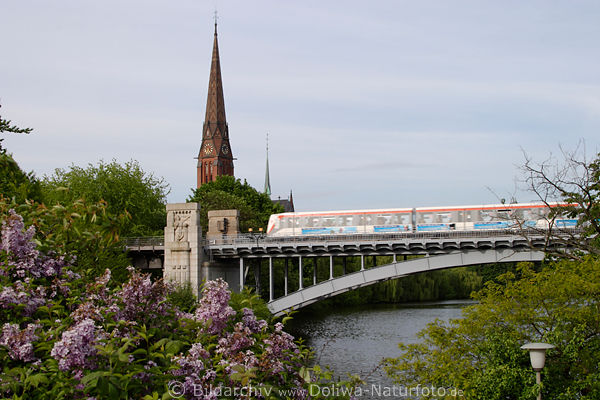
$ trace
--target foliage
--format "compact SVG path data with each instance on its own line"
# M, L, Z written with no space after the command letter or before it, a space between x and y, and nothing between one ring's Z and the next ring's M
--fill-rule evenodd
M403 355L396 359L389 359L386 370L395 381L407 386L453 387L464 391L465 399L513 399L524 400L534 398L534 393L541 388L544 398L559 399L597 399L600 395L600 282L600 260L588 257L581 262L560 261L545 267L539 272L534 272L528 264L519 264L521 279L516 279L513 273L504 274L499 283L490 282L474 298L480 302L463 311L464 318L444 323L437 320L419 334L423 342L416 344L400 344ZM549 351L542 379L542 388L536 387L527 352L519 349L525 342L547 342L555 345L556 349Z
M245 307L252 309L257 317L257 318L265 320L270 323L272 319L272 315L267 305L267 303L250 288L245 287L241 293L233 292L231 294L231 298L230 303L234 309L239 310Z
M306 368L311 353L284 331L282 323L271 324L256 317L252 309L232 307L226 283L220 280L207 282L196 308L190 313L183 312L168 300L173 288L161 281L154 282L132 269L129 281L120 286L110 287L111 275L109 270L87 285L71 269L69 257L42 252L34 240L35 227L25 230L22 217L10 210L2 225L0 248L0 313L2 324L0 335L0 394L8 398L47 399L101 399L240 398L306 398L308 393L316 393L315 399L328 398L314 389L323 386L346 389L342 398L350 398L349 392L357 382L335 383L330 381L330 375L317 367Z
M268 195L257 191L246 182L242 183L240 180L230 176L220 176L216 181L205 183L199 188L194 190L192 195L188 198L187 202L197 202L201 204L201 211L200 222L204 232L208 231L208 211L214 210L235 209L240 210L240 232L246 232L250 228L257 232L259 228L266 229L270 215L283 212L283 207L272 202Z
M117 282L124 282L128 275L126 268L129 263L120 241L119 230L123 223L123 216L113 216L108 213L106 203L90 204L82 200L77 200L64 206L60 205L49 207L31 202L20 204L10 202L6 199L0 199L0 219L4 221L10 218L10 210L15 209L21 216L27 225L32 226L35 230L34 240L39 246L40 250L68 256L72 258L71 262L73 270L81 275L83 280L88 281L96 279L109 265L112 271L113 277Z
M192 288L191 283L187 282L186 284L177 284L173 283L173 285L167 298L171 303L183 312L192 312L195 308L197 304L197 299L194 293Z
M3 138L0 138L0 196L6 197L10 199L13 198L20 203L28 199L40 201L41 197L41 191L39 182L36 179L32 172L28 173L21 170L17 163L13 158L12 155L7 153L2 147ZM13 133L29 134L32 130L31 128L20 128L12 123L10 120L6 120L0 117L0 133L8 132Z
M163 178L157 178L151 173L144 172L138 162L133 160L121 165L114 160L108 164L101 160L97 166L90 164L85 168L72 165L68 170L56 169L53 175L44 177L42 183L45 201L51 205L60 204L64 206L80 199L90 203L105 201L107 205L106 210L109 214L116 216L124 214L131 218L122 220L120 232L124 236L139 236L162 235L166 219L166 199L169 189Z
M0 133L8 132L15 133L21 133L28 134L33 130L30 128L20 128L16 125L12 125L12 123L10 120L6 120L0 117ZM0 148L1 150L1 145Z
M600 255L600 153L596 155L594 160L588 162L581 150L577 149L571 153L562 149L562 161L551 157L541 162L536 162L525 155L525 163L523 167L524 181L528 190L534 193L545 204L555 201L567 203L563 206L554 208L550 214L550 232L542 232L555 243L562 243L565 247L548 246L547 251L556 256L579 260L588 253ZM566 217L577 219L582 232L577 232L567 229L562 229L555 220Z
M23 203L27 200L41 201L42 195L40 184L32 172L28 173L24 172L10 154L8 154L5 150L0 148L0 196L10 199L14 199L18 203Z

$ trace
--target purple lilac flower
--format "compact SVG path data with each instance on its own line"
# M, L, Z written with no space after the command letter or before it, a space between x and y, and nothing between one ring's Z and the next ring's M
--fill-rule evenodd
M9 355L12 359L27 362L35 360L33 342L39 338L34 332L42 326L29 323L25 329L21 330L17 324L4 323L0 340L0 344L8 348Z
M213 394L209 393L208 388L212 387L213 383L217 376L215 371L205 366L205 362L210 366L210 353L199 343L194 343L186 356L176 356L171 359L180 367L172 372L176 376L184 377L183 386L183 390L187 398L200 399L213 398Z
M165 316L168 310L166 286L160 281L152 283L149 275L140 273L132 269L132 274L130 279L116 295L116 297L119 301L121 308L117 313L117 318L121 320L132 321L145 321L154 319L160 316Z
M229 306L230 294L227 283L219 277L219 279L206 282L202 294L203 294L200 300L194 316L195 320L206 323L206 331L210 334L216 334L222 332L230 318L237 313Z
M45 296L45 288L40 286L33 290L26 288L22 281L17 281L11 286L5 286L0 293L0 308L5 309L13 309L20 305L24 305L23 314L26 316L30 316L40 307L46 303Z
M223 338L219 339L218 345L216 351L217 353L227 355L235 355L245 349L255 344L255 339L251 336L252 334L251 330L247 327L245 327L243 323L239 322L235 326L234 332L226 334Z
M51 352L51 356L57 360L62 371L66 371L78 368L88 368L92 369L97 368L93 358L97 353L95 346L105 335L101 327L97 327L92 319L87 318L78 323L63 333L60 341L56 342Z
M59 277L66 263L66 259L62 256L55 258L44 256L37 250L35 242L32 240L36 229L31 225L26 231L24 225L23 218L13 210L9 210L9 216L3 221L0 236L0 251L6 252L8 256L8 264L5 268L0 270L0 274L19 279L23 279L30 276L34 278L49 277Z
M284 361L289 361L291 358L291 354L298 354L299 350L297 346L294 342L294 337L283 331L283 324L277 323L275 326L275 330L264 342L267 346L263 356L270 366L269 366L268 371L273 374L278 374L286 369L291 370L291 366L284 367Z
M261 331L267 327L268 323L264 320L258 320L254 314L253 310L248 308L243 308L242 310L243 314L242 321L250 330L253 333L257 333Z

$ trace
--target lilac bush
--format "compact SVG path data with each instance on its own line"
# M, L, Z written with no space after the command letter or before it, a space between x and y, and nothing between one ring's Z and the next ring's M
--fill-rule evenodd
M63 333L61 339L55 343L51 351L50 355L58 361L59 368L63 371L67 371L77 369L95 369L97 365L95 360L97 353L95 346L105 337L103 329L96 326L94 320L88 318L81 321Z
M203 295L199 301L194 317L195 320L204 323L206 332L213 334L220 333L225 327L229 319L235 315L236 313L230 305L229 307L230 293L226 282L221 279L217 279L206 283L203 290Z
M130 279L119 287L112 288L110 268L86 285L83 278L71 271L66 257L55 254L41 254L33 240L34 229L26 229L20 216L12 211L3 222L0 249L0 311L2 326L0 342L0 394L4 397L39 399L59 397L73 399L135 398L152 399L173 397L172 386L177 385L183 391L176 395L189 399L216 399L224 389L253 387L263 390L246 398L266 398L266 390L295 389L287 398L307 399L308 387L324 377L308 373L309 350L295 343L293 337L285 332L281 323L272 324L255 316L253 309L240 307L236 310L230 305L231 293L223 280L207 281L195 309L190 313L183 312L169 300L175 286L161 281L152 282L149 276L130 269Z
M36 360L34 353L33 342L39 338L36 334L37 329L41 328L41 325L28 323L25 329L20 329L18 324L5 323L0 337L0 345L5 346L8 350L9 355L12 359L27 362Z

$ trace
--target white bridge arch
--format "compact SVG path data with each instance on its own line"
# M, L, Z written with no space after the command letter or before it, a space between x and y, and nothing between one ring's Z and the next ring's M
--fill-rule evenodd
M384 265L351 273L335 278L330 279L297 291L269 302L267 307L276 315L281 315L288 311L301 308L316 302L336 295L380 282L426 271L482 264L530 261L542 261L546 254L542 251L533 250L517 251L510 249L489 249L487 250L473 250L418 258Z

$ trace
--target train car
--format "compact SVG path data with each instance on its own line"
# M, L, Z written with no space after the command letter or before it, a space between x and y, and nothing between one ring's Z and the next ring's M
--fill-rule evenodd
M267 234L274 237L281 236L328 235L337 234L369 234L376 233L409 232L413 231L412 218L413 208L398 209L357 210L314 212L302 212L275 214L270 217L267 229Z
M522 204L498 204L474 206L426 207L415 209L415 227L417 232L436 231L445 231L456 230L461 231L528 228L549 229L549 208L545 203L524 203ZM555 227L571 228L576 226L578 220L561 217L554 220ZM550 207L555 207L567 204L551 203Z
M285 236L358 234L378 234L412 232L497 230L524 228L548 229L549 225L549 207L544 203L525 203L521 204L503 204L460 206L410 208L365 210L358 210L319 212L301 212L271 215L266 233L272 237ZM553 225L559 228L574 228L577 224L577 220L564 217L554 218ZM567 204L553 203L549 206L554 207Z

